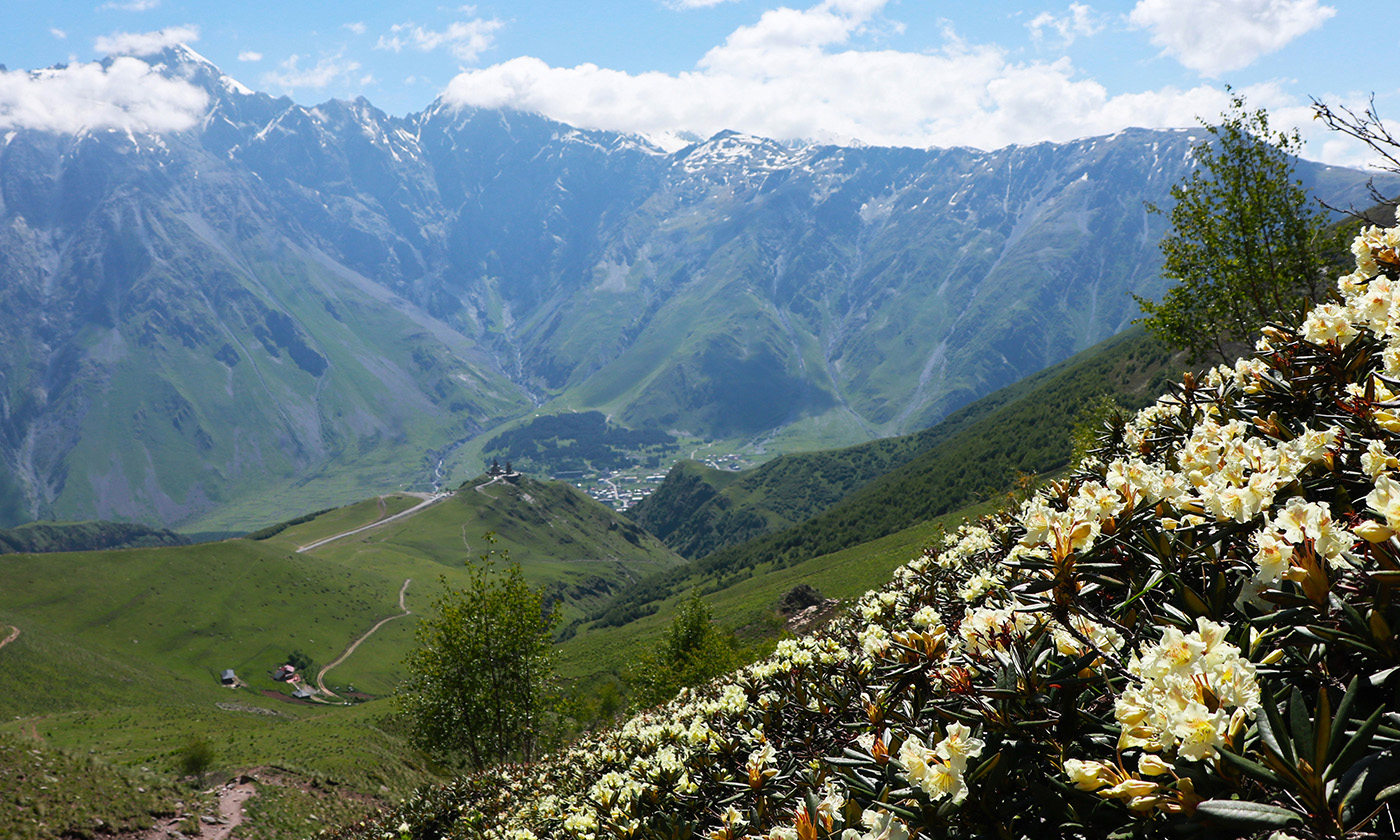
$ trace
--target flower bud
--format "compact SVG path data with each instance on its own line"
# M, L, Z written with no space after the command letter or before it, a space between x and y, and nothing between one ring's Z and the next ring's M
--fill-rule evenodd
M1395 531L1376 521L1366 521L1355 526L1352 530L1357 536L1373 544L1384 542L1395 535Z
M1146 776L1157 776L1167 774L1172 772L1172 765L1156 755L1148 753L1143 753L1139 759L1138 768L1141 775Z
M1121 777L1112 766L1102 762L1070 759L1064 762L1065 773L1078 789L1092 792L1118 781Z
M1159 791L1160 787L1157 783L1135 778L1129 778L1110 788L1100 792L1100 795L1109 798L1132 798L1153 796Z

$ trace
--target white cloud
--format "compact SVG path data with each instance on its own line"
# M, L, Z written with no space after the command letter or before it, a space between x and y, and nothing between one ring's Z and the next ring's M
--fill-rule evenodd
M1320 5L1317 0L1140 0L1128 16L1131 25L1149 30L1152 42L1186 67L1210 77L1248 66L1261 56L1279 49L1298 37L1319 26L1337 12L1333 7Z
M350 81L361 66L358 62L342 60L342 56L338 55L321 58L314 67L304 68L300 66L301 56L294 54L279 65L279 70L266 73L262 78L263 84L290 90L300 88L325 88L338 81Z
M260 52L249 50L245 50L238 54L237 59L241 62L257 62L262 60L264 56Z
M94 47L97 52L113 55L132 55L139 56L148 55L178 44L196 42L199 37L198 26L188 26L167 27L156 31L141 33L118 32L108 36L101 36L95 39Z
M56 28L50 28L50 34L57 39L63 40L67 38L68 36L66 31Z
M112 10L138 12L147 11L155 8L160 5L161 0L127 0L127 2L106 2L99 7L100 10Z
M472 62L494 44L494 33L504 25L499 19L478 18L473 20L452 22L443 31L435 31L409 23L392 25L389 34L380 36L375 48L398 52L408 47L427 52L445 46L455 57L464 62Z
M1080 74L1069 60L1018 62L998 46L968 44L949 32L941 49L921 53L850 48L851 39L870 28L886 0L828 0L804 10L778 9L767 12L754 24L737 29L702 57L695 70L676 74L653 72L633 74L586 64L570 68L553 67L538 58L522 57L484 68L465 71L451 81L442 96L448 104L533 110L574 125L658 134L689 131L706 135L728 128L779 138L805 138L842 142L854 139L881 145L1000 147L1007 144L1069 139L1120 130L1123 126L1178 126L1194 124L1196 114L1216 115L1229 103L1225 92L1211 86L1111 96L1103 85ZM1242 90L1255 102L1252 88Z
M357 35L363 35L367 30L366 24L362 22L351 22L342 25L343 28Z
M1064 46L1068 46L1079 36L1091 36L1102 30L1103 24L1090 6L1079 3L1071 3L1064 15L1057 16L1047 11L1039 14L1027 24L1032 39L1038 42L1045 40L1046 30L1052 31L1058 35L1058 39Z
M114 129L158 133L186 130L196 124L207 107L207 94L187 82L162 76L138 58L116 57L107 68L96 62L38 71L0 71L0 130L27 129L74 134L86 130Z

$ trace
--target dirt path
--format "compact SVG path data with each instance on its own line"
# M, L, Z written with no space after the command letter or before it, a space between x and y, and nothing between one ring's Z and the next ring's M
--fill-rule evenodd
M0 648L4 647L18 638L21 632L19 627L16 625L10 625L11 631L4 640L0 640Z
M399 607L402 613L382 619L378 622L364 634L349 645L345 651L333 661L321 668L316 677L316 685L324 695L333 697L338 696L326 688L323 677L332 669L336 667L352 654L362 642L366 640L385 624L390 621L410 615L411 611L407 609L405 601L407 588L413 579L409 578L404 581L399 593Z
M256 787L251 781L229 782L217 791L219 820L211 823L204 818L199 819L199 833L193 836L197 840L230 840L236 828L244 822L244 804L256 794ZM170 838L188 838L192 836L180 832L178 828L186 817L178 816L162 824L158 824L141 835L142 840L166 840Z
M485 488L498 483L501 483L504 477L498 475L490 478L490 480L482 484L475 486L474 489L480 494L491 496L485 492Z
M449 497L451 493L434 494L413 507L391 516L379 519L372 523L324 538L298 548L296 553L303 553L339 539L366 531L397 520L413 515L419 511L437 503L443 499Z
M219 813L224 825L211 826L201 823L201 840L226 840L244 820L244 803L256 794L256 788L250 781L234 785L227 785L219 791Z

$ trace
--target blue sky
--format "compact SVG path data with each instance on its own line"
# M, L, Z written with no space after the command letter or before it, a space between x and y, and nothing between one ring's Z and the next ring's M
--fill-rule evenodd
M155 44L182 40L247 86L309 104L362 95L393 115L418 111L439 97L452 104L521 107L584 126L643 132L663 140L731 128L775 137L878 144L999 146L1108 133L1127 126L1178 126L1221 113L1227 83L1308 138L1307 157L1342 163L1359 163L1364 154L1310 120L1309 97L1357 107L1374 92L1381 114L1400 117L1400 37L1394 0L1143 0L996 3L961 0L599 0L588 2L521 0L475 3L151 0L4 0L5 24L0 39L0 128L23 126L71 130L84 125L116 124L156 131L179 128L201 105L137 64ZM115 54L133 56L109 72L89 64ZM59 63L69 63L69 75L28 73Z

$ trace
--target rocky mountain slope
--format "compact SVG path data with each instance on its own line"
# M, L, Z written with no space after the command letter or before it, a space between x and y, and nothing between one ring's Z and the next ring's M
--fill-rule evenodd
M306 510L362 496L366 487L427 486L437 479L453 444L536 407L602 410L624 425L765 442L778 448L864 440L923 427L969 401L1121 330L1137 313L1128 293L1157 294L1161 220L1143 211L1191 166L1191 131L1131 131L1082 141L995 150L796 147L727 132L671 154L639 137L575 129L532 114L434 106L400 119L360 99L308 108L247 89L185 47L147 59L208 93L208 112L196 128L171 134L6 132L0 150L0 525L40 517L145 519L212 529L263 525L270 511ZM1364 176L1304 163L1300 174L1335 204L1360 194Z

